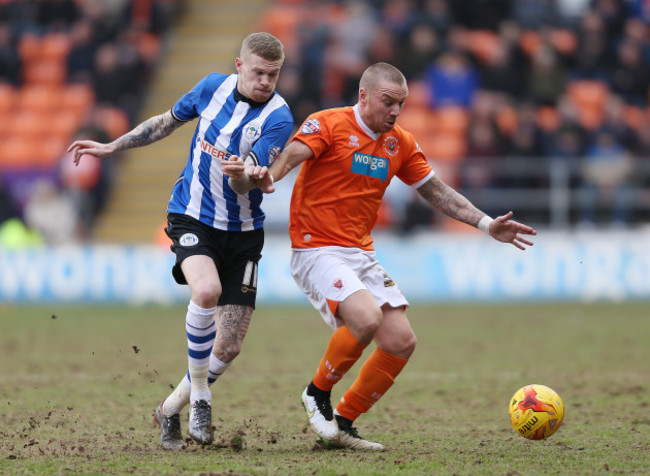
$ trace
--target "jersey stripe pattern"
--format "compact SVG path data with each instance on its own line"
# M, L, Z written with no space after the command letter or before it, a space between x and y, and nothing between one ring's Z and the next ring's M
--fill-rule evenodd
M194 88L177 101L171 111L176 120L187 121L199 118L192 140L187 164L173 188L167 211L188 215L213 228L229 231L247 231L262 228L265 216L261 208L262 192L256 188L244 195L238 194L228 186L228 177L223 175L220 162L235 154L244 160L248 157L260 165L268 166L284 147L293 130L293 118L284 99L276 93L266 102L262 104L236 99L237 74L225 75L212 72L196 84Z

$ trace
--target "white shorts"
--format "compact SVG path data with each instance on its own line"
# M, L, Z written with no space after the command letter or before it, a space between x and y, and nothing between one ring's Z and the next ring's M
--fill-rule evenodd
M336 329L344 323L333 314L330 303L336 305L358 290L367 289L375 299L380 307L387 303L392 307L408 306L408 302L398 287L379 263L374 251L364 251L360 249L333 246L311 249L293 249L291 261L291 273L298 285L331 328Z

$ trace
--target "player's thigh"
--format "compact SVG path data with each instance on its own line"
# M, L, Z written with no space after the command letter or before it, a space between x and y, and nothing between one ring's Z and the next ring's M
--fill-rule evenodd
M180 265L191 292L192 301L196 304L202 307L212 307L216 306L221 292L221 284L216 266L212 258L205 255L192 255L184 259Z
M360 289L349 296L339 304L336 315L342 321L347 325L353 335L361 342L365 343L370 342L377 331L380 327L383 317L382 312L372 294L366 289Z
M408 319L404 305L396 308L389 305L382 306L383 318L381 325L375 335L374 339L377 347L391 354L404 358L409 358L415 349L416 343L416 337Z

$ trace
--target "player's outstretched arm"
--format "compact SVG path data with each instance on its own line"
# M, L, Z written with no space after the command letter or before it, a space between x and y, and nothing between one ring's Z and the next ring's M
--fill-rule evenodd
M418 193L433 207L453 218L469 225L483 229L495 239L505 243L510 243L520 249L524 250L525 246L533 246L532 242L522 237L521 235L537 235L536 231L530 227L512 220L513 212L508 213L493 220L477 208L465 197L435 176L417 189Z
M72 152L75 165L78 165L82 156L87 154L97 157L105 157L117 152L150 144L159 140L169 135L184 123L173 117L171 110L164 113L150 118L145 121L112 142L108 143L101 143L90 140L78 140L72 143L68 148L68 152Z

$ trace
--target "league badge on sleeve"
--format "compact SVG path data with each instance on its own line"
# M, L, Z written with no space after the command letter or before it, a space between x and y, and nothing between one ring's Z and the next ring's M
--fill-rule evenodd
M308 119L303 125L300 131L304 134L311 134L320 132L321 128L320 123L317 119Z
M276 160L280 153L280 147L276 146L272 146L269 150L268 165L269 166Z

